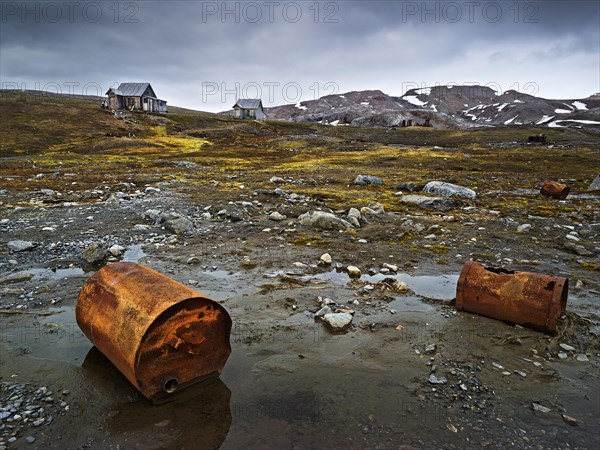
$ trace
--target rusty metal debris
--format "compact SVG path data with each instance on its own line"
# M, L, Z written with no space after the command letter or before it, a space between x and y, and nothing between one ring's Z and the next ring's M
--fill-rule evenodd
M462 310L505 321L518 324L548 333L555 333L559 317L565 313L568 293L568 278L528 272L520 272L494 268L487 268L477 262L469 261L464 264L458 281L456 296L456 309Z
M82 331L140 392L153 401L158 402L170 394L194 383L220 374L231 352L230 342L231 320L229 314L221 305L200 293L142 265L122 262L107 265L91 277L82 288L77 301L76 320Z
M560 200L564 200L569 195L570 189L569 187L563 184L552 181L546 180L543 184L540 190L541 194L555 198Z

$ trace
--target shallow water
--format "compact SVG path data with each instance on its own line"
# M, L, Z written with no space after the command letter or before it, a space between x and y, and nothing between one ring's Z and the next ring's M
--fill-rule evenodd
M457 275L434 275L414 276L406 273L388 274L379 274L373 275L362 275L361 280L376 284L386 278L392 278L406 283L411 290L418 296L432 299L449 301L455 298L456 286L459 276ZM348 283L350 279L347 273L334 270L309 277L304 277L307 279L312 278L331 282L340 285L344 285Z

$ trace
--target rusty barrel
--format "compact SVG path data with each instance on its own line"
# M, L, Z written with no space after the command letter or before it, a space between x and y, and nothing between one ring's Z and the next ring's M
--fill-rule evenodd
M458 281L456 295L456 308L477 314L521 325L548 333L555 333L558 319L565 313L568 293L568 278L528 272L521 272L485 267L477 262L469 261L464 264Z
M557 199L562 200L566 199L570 192L570 188L563 184L552 181L546 180L543 184L540 190L540 193L547 196L553 197Z
M76 320L82 331L92 342L142 394L155 402L161 401L166 396L196 382L220 374L231 352L230 340L231 322L230 316L222 306L206 296L140 264L121 262L107 265L96 273L82 287L76 304Z

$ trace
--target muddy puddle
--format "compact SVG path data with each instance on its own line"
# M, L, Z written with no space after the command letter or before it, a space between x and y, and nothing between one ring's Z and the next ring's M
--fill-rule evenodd
M360 280L375 284L387 278L391 278L406 283L409 288L418 296L430 299L445 301L450 301L455 298L456 286L459 276L457 275L429 275L417 276L404 273L399 273L395 274L386 274L362 275ZM335 270L311 276L304 277L305 281L313 279L325 281L338 285L345 285L351 280L347 273Z
M142 248L140 244L134 244L127 247L123 255L122 260L124 262L138 262L147 255Z

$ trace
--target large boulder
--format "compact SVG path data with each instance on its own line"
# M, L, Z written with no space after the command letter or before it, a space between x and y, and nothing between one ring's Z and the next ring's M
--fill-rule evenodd
M600 190L600 174L595 177L595 178L588 188L589 191Z
M380 178L376 176L366 175L358 175L354 181L355 186L356 185L372 185L379 186L383 185L383 180Z
M20 252L32 250L34 247L34 243L29 241L17 240L13 240L15 241L9 241L7 244L8 248L13 252Z
M92 243L84 249L80 257L88 263L95 265L104 262L108 255L107 250L102 244L96 242Z
M329 230L339 229L344 230L352 228L352 225L347 221L339 218L333 214L321 211L311 211L303 214L298 217L300 224L302 225Z
M474 199L476 195L475 191L465 187L445 182L437 181L432 181L427 183L423 189L423 192L449 197L455 195L461 197L470 199Z
M193 222L189 218L182 216L174 217L168 220L163 223L165 229L172 233L177 235L187 233L193 229Z
M449 211L457 206L455 199L444 197L433 197L418 195L407 195L402 197L401 202L411 204L419 207L424 209L442 211Z

